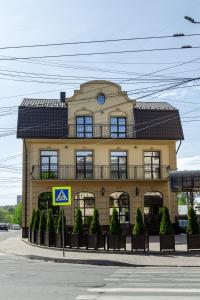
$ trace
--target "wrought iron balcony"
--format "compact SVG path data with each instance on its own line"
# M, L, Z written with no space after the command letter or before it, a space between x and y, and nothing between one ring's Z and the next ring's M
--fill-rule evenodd
M69 124L68 127L68 138L79 138L83 139L88 138L112 138L114 139L119 138L117 139L134 138L135 136L135 132L134 125L133 123L131 124L126 124L126 126L117 126L109 124L103 124L83 125Z
M40 165L36 165L32 167L32 179L39 180L152 180L167 179L169 174L169 166L160 166L160 168L155 168L152 170L143 166L136 165L134 166L130 165L126 167L120 169L115 166L111 166L103 165L100 166L96 165L94 166L90 165L83 168L78 168L74 165L53 165L48 168L44 169Z

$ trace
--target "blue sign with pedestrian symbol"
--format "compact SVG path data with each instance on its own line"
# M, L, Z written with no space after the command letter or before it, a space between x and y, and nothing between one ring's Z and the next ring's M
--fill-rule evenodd
M53 206L58 206L71 205L71 187L67 186L65 187L54 187L52 188L53 200Z

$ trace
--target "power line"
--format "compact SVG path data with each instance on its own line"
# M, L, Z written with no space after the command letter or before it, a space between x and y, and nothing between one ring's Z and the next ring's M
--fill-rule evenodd
M141 49L135 50L131 50L111 51L99 52L79 53L66 54L50 55L37 56L21 57L10 57L0 58L0 61L8 61L23 60L42 59L50 58L65 57L87 56L100 55L120 54L135 53L150 52L169 51L179 50L194 49L199 49L200 47L200 46L196 46L190 47L187 46L183 47L175 47L161 48Z
M96 40L82 41L66 42L54 43L38 44L26 45L12 46L8 46L0 47L0 50L13 49L29 48L44 47L58 46L71 45L87 44L100 43L120 42L138 40L142 40L157 39L161 39L183 37L189 37L200 36L200 33L190 34L178 33L176 34L170 35L156 36L138 37L122 38L110 39Z

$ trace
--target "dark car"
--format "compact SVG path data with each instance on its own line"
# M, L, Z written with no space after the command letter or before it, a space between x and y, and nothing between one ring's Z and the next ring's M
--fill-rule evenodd
M0 230L3 230L8 231L8 225L5 223L0 223Z

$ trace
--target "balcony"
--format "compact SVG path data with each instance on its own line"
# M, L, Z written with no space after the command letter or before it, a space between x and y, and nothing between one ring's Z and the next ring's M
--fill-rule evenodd
M120 180L118 181L125 180L154 180L167 179L169 174L169 166L160 166L160 168L155 170L155 168L153 172L148 171L142 166L137 165L133 166L129 165L127 168L119 170L120 169L113 168L113 166L108 166L104 165L100 166L96 165L92 167L90 166L85 168L81 170L77 169L75 165L64 165L54 166L49 168L45 170L41 170L41 166L35 164L32 168L32 179L35 180Z
M81 125L69 124L68 127L68 138L78 138L82 139L89 138L109 138L116 139L134 138L135 136L135 132L134 125L133 123L131 124L126 124L126 126L118 126L118 128L115 127L117 126L113 126L110 124L104 124L82 125L81 129Z

